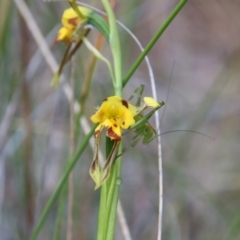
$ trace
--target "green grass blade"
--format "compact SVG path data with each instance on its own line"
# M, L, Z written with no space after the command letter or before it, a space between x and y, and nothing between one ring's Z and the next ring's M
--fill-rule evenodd
M160 28L147 45L143 52L140 55L129 71L127 75L124 77L123 82L123 87L125 86L134 73L141 63L145 57L149 52L163 33L167 28L183 7L187 2L187 0L181 0L171 13L167 19L165 21Z
M95 124L91 129L90 131L83 140L82 143L77 150L75 155L71 161L69 161L69 163L57 187L47 203L37 224L37 225L33 231L30 240L36 240L39 233L44 223L51 208L55 202L61 192L63 188L67 182L68 178L69 175L76 163L79 158L87 146L90 139L93 134L95 129L97 125Z
M88 22L95 27L104 35L105 39L109 42L109 38L110 32L108 23L101 17L97 14L93 12L86 18L88 18Z

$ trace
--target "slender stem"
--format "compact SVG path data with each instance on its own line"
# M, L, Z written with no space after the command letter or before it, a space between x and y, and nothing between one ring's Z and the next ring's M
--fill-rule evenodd
M69 61L79 48L80 46L81 48L82 40L81 38L74 46L73 48L67 56L65 60L65 64ZM87 37L87 36L90 32L91 29L86 29L85 33L84 33L83 37Z
M73 178L73 171L69 174L68 185L66 184L60 195L57 217L55 231L54 235L53 240L59 240L62 233L62 221L64 213L65 208L66 200L67 198L67 220L66 240L71 240L72 238L72 217L73 195L74 187ZM75 144L74 123L74 116L75 118L74 109L74 92L73 90L73 95L71 100L70 101L70 143L69 158L68 160L70 161L74 154ZM70 80L71 88L75 90L74 83L75 59L74 55L71 59L71 65ZM66 162L66 167L68 163L69 162ZM67 197L66 196L68 193L68 200ZM73 48L76 46L72 46Z
M106 240L113 240L114 238L115 227L117 214L117 209L119 197L119 189L121 182L121 167L122 163L121 158L120 156L116 161L114 165L115 165L114 168L115 171L113 183L114 185L112 197L111 202L111 208L110 213L108 219L108 228ZM122 145L121 143L118 150L118 154L121 154L122 150Z
M89 64L88 66L89 66L85 77L83 82L82 87L80 99L81 112L84 112L85 108L86 99L87 99L92 80L92 77L94 73L98 58L93 54ZM104 37L100 34L99 33L97 40L95 44L95 48L100 52L103 46L104 42Z
M107 224L107 228L105 234L105 238L102 240L113 240L114 238L115 227L116 221L111 221L113 215L115 215L116 217L117 211L117 207L118 199L116 199L116 192L118 198L118 189L116 184L117 178L118 166L119 162L115 162L113 166L112 166L110 179L109 180L107 184L108 185L108 189L107 208L107 219L106 217ZM110 235L108 234L111 233Z
M83 140L81 144L77 150L73 158L68 165L57 187L47 203L34 230L31 236L30 240L35 240L37 237L44 223L51 208L55 202L61 192L67 181L69 175L71 171L75 165L77 161L87 146L89 141L92 136L97 125L96 123L91 129L90 131Z
M60 196L58 200L58 207L56 220L55 225L54 233L52 239L53 240L59 240L61 238L62 232L62 221L64 214L66 199L67 188L68 186L66 184L61 192Z
M121 158L118 158L112 166L109 178L103 185L101 189L101 194L99 214L98 240L113 240L114 236L117 211L118 198L119 192L119 187L117 184L118 177L120 177L121 171ZM115 16L111 6L108 0L101 0L107 13L109 19L110 31L109 41L113 57L114 72L114 76L113 83L115 94L116 95L121 97L122 93L122 64L120 42L119 35ZM106 143L106 156L108 157L115 143L107 138Z
M33 139L32 134L32 125L30 116L31 106L31 96L29 86L25 77L24 77L22 81L21 87L22 95L23 123L24 128L26 135L24 142L24 146L25 150L24 159L23 164L24 162L24 179L25 195L24 193L25 201L26 214L25 219L27 228L26 229L26 233L25 238L29 238L33 226L34 212L35 205L34 202L34 181L32 181L32 159L33 161L32 143ZM21 65L21 69L23 73L25 72L29 62L29 55L30 57L29 48L29 44L30 40L28 30L25 21L20 14L19 21L19 25L21 37L19 46L20 46Z
M101 188L101 192L99 208L98 225L97 240L101 240L104 239L105 229L107 229L106 213L107 207L106 203L107 201L107 187L106 183L104 183Z
M124 87L132 76L143 60L144 58L149 52L163 33L167 28L183 7L186 4L187 0L181 0L171 13L167 19L165 21L160 28L153 37L147 45L143 52L142 52L129 71L123 80L123 87Z
M95 48L95 46L93 46L87 38L83 37L83 39L82 39L85 45L96 57L105 62L109 70L111 78L114 79L115 79L113 69L112 71L112 67L110 63L98 50L98 49Z
M107 13L109 19L110 31L109 41L111 48L112 53L113 55L114 73L114 77L113 82L115 93L116 95L121 96L122 92L122 64L121 51L119 34L116 19L114 13L110 4L108 0L102 0L102 2Z
M74 156L75 146L75 132L74 128L75 122L74 101L75 97L75 90L74 92L75 86L75 82L74 75L76 67L75 61L75 57L73 56L71 60L71 70L70 81L71 87L73 90L73 94L72 98L70 102L70 157ZM72 240L73 230L73 209L74 189L74 173L73 170L70 174L69 178L68 187L68 196L67 215L67 229L66 240Z
M117 180L121 173L121 158L118 158L112 166L110 171L110 175L107 181L103 185L101 189L101 195L99 212L98 235L98 240L113 240L114 236L117 211L118 198L119 192L119 188L117 184ZM114 69L114 76L113 83L115 94L121 97L122 93L122 64L120 43L118 30L116 20L111 6L107 0L101 0L107 13L109 19L110 31L109 44L110 42L111 50L113 55ZM106 157L108 157L113 148L115 143L108 138L106 140Z
M106 240L106 236L108 229L108 219L109 211L111 210L109 206L110 190L111 183L113 178L114 170L113 172L114 165L113 165L110 170L110 175L107 181L102 185L101 190L101 194L99 210L98 229L98 234L97 239L100 240ZM108 138L106 138L106 159L108 158L115 143Z

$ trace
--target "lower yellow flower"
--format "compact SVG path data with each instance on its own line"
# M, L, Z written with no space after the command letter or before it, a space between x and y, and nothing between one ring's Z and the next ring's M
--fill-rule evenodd
M135 141L140 138L137 136L143 137L143 143L146 144L150 142L154 138L156 133L154 129L152 129L150 124L148 124L148 120L153 114L161 105L151 97L145 97L140 105L141 106L136 107L132 105L125 100L117 96L112 96L105 99L94 115L90 116L93 123L99 123L96 129L94 134L95 138L95 142L94 155L93 160L89 172L96 185L95 184L95 189L99 188L108 178L111 172L111 167L116 158L117 151L122 137L121 129L129 129L133 131L137 134ZM112 149L108 157L105 162L103 167L100 166L98 156L98 152L100 140L100 134L104 127L106 130L106 134L113 142ZM141 112L148 108L154 108L154 110L150 112L145 116L141 115Z
M105 99L102 104L98 110L91 118L92 122L96 123L100 123L99 124L95 131L95 137L97 137L100 133L104 127L107 129L106 135L112 140L119 141L121 138L121 128L126 129L128 128L135 123L134 117L136 114L136 107L130 104L125 100L117 96L112 96Z

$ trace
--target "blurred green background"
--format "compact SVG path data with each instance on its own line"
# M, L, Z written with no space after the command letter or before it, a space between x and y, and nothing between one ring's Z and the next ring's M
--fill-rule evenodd
M163 225L163 240L187 240L240 239L240 101L240 1L208 0L190 0L154 47L149 56L155 75L159 100L166 101L165 110L161 109L161 133L177 130L190 130L206 134L214 139L196 133L186 132L175 132L162 135L164 200ZM21 17L14 1L1 0L0 5L0 185L0 240L27 239L43 208L60 179L69 151L69 104L62 90L56 90L49 85L53 75L31 33ZM146 147L139 143L135 148L131 148L123 155L123 166L121 192L120 196L132 237L139 240L157 238L158 196L157 144L155 140ZM75 190L73 239L96 239L99 191L94 191L94 185L88 173L93 154L90 146L79 161L74 170ZM177 1L134 0L130 1L117 1L115 9L117 18L127 26L145 46L175 6ZM60 61L66 47L63 43L53 44L60 24L62 11L68 6L67 2L46 2L39 0L28 0L27 5L58 62ZM88 120L94 111L94 107L105 97L113 94L108 71L104 63L99 63L94 76L85 113ZM123 60L123 70L125 75L141 52L128 34L120 29ZM145 63L142 64L123 91L126 100L141 83L145 85L145 95L151 95L150 81ZM83 46L75 57L76 71L76 83L75 92L78 99L91 55ZM38 239L52 239L57 209L55 204L43 229ZM104 43L103 54L110 59L108 43ZM94 43L98 33L94 29L88 37ZM116 240L124 239L117 223ZM66 216L63 218L62 239L65 239ZM85 1L101 9L101 1ZM64 72L67 79L69 75L69 65ZM80 128L80 141L84 136Z

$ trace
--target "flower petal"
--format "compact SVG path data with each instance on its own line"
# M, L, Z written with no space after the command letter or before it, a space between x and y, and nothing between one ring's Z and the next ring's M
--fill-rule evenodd
M126 129L128 128L135 123L135 122L132 112L129 110L127 109L122 113L121 120L120 124L122 128Z
M89 171L90 175L95 183L96 184L95 189L97 189L101 184L101 172L99 163L98 152L100 137L99 135L98 138L97 136L95 140L94 153L93 161L92 163Z
M98 137L102 130L104 126L102 123L100 123L95 130L94 135L94 137Z
M62 17L62 22L63 26L69 29L73 29L77 26L79 22L83 20L84 19L80 18L73 8L69 8L65 10ZM85 18L93 11L89 9L84 7L78 7L78 8L80 12L83 16Z
M95 114L90 117L91 121L94 123L103 122L104 113L101 108L95 113Z
M144 97L143 100L144 102L147 106L148 107L154 108L160 106L158 102L151 97Z
M120 127L114 119L107 119L104 123L104 125L107 129L106 135L112 140L117 141L121 140L121 129Z
M63 42L69 43L71 39L73 32L73 31L64 27L63 27L59 30L58 35L56 39L56 42L61 41L65 41Z

